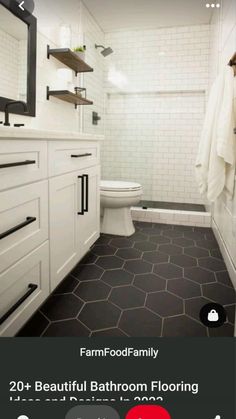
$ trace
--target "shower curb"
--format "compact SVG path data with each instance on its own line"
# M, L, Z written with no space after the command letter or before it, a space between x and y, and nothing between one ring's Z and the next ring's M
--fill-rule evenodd
M156 209L144 209L137 207L132 207L131 209L132 219L135 221L143 221L155 223L172 224L203 227L207 228L211 227L211 212L204 212L176 210Z

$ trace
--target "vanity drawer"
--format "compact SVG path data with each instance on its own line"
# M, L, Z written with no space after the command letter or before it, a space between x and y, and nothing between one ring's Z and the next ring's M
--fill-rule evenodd
M43 179L47 177L47 144L45 141L17 140L0 140L0 190L3 190Z
M98 143L92 142L83 142L71 141L67 142L63 141L58 141L54 142L49 142L49 177L56 176L62 174L67 173L78 170L95 165L99 164L99 147Z
M0 273L37 247L48 239L48 181L43 181L38 183L6 191L0 193Z
M49 256L48 241L26 257L22 259L16 264L6 271L0 274L0 336L14 336L38 308L49 295Z

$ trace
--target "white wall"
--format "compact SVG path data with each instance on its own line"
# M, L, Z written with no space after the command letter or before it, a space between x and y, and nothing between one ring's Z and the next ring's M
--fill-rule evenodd
M104 134L104 127L105 123L104 114L104 86L103 82L104 72L104 58L100 53L100 51L95 49L95 44L104 44L104 33L96 23L91 15L84 6L82 12L82 16L84 36L84 43L87 47L86 60L94 70L92 73L88 73L84 75L84 85L87 89L87 97L94 102L94 106L87 106L83 107L84 116L83 118L84 122L83 131L92 134ZM92 111L97 112L101 118L98 125L92 125Z
M114 48L114 54L106 58L105 87L108 92L106 112L106 137L102 149L102 176L106 179L121 179L140 182L144 188L144 198L149 200L179 202L202 203L202 199L197 190L194 172L194 167L205 108L205 91L208 86L209 25L196 26L137 31L108 33L105 38L106 44ZM114 88L114 83L119 86Z
M37 89L36 118L27 117L16 115L11 115L11 122L23 122L27 128L34 128L68 131L83 131L92 132L100 134L104 132L102 123L97 127L92 126L92 110L98 111L103 116L104 109L103 104L103 63L98 52L94 48L95 41L103 42L103 33L91 16L80 0L73 0L67 1L61 0L57 0L56 5L54 1L42 0L36 0L34 14L38 20L37 47ZM61 46L61 29L62 25L69 25L71 34L71 42L67 46L72 48L78 45L87 44L87 52L86 61L94 67L94 73L83 75L79 75L77 79L72 71L67 72L69 77L62 76L60 70L66 67L53 58L47 59L47 45L49 44L51 48L59 48ZM87 97L95 102L93 106L87 106L86 111L81 107L76 111L73 105L61 101L55 98L50 98L50 102L46 100L46 86L53 88L66 88L74 86L83 86L87 88ZM71 85L68 85L67 80L71 80ZM3 115L0 115L0 119L3 120Z
M235 0L223 0L221 9L214 14L211 27L211 51L210 72L213 76L210 81L215 77L222 67L225 66L236 51L236 4ZM235 267L236 269L236 192L235 192L233 201L229 200L225 194L223 193L214 206L213 211L213 218L220 233ZM236 76L235 78L235 121L236 119Z

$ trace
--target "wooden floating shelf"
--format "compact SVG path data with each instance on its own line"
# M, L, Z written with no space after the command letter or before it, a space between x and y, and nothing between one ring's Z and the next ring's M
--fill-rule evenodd
M51 50L49 46L47 46L47 55L48 59L52 56L65 65L75 71L76 75L79 73L92 72L94 71L92 67L91 67L86 63L74 52L70 49L68 48L56 49L52 49Z
M48 86L47 89L47 100L49 100L50 96L57 98L61 100L75 105L75 108L80 105L92 105L93 103L93 101L91 101L85 98L80 95L74 93L67 90L50 90Z

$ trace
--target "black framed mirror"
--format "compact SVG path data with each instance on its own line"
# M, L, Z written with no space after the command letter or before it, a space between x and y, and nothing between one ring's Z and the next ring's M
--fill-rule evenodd
M4 111L7 103L11 101L22 101L26 103L27 107L27 112L25 113L22 107L17 105L11 107L11 113L20 114L27 116L36 116L36 65L37 31L37 19L32 15L21 10L17 1L11 0L0 0L0 72L1 76L0 81L0 111Z

